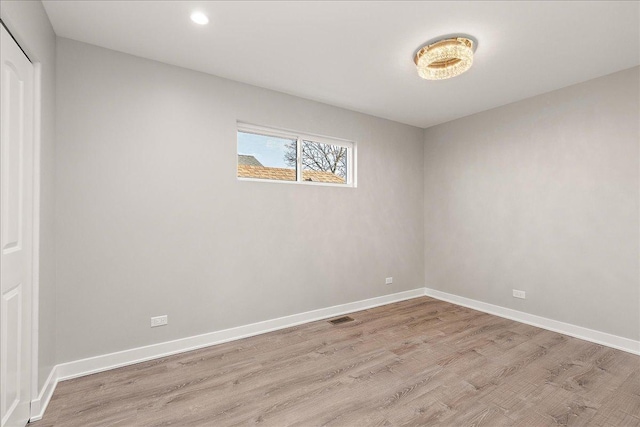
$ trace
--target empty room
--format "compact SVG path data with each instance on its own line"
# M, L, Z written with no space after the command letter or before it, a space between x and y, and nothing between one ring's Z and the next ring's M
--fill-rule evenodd
M561 426L640 427L640 1L233 1L1 0L0 263L0 427L275 426Z

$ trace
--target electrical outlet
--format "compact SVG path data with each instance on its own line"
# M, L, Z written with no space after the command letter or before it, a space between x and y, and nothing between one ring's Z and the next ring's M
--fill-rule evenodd
M162 315L164 316L151 317L151 325L152 329L154 327L163 326L168 324L168 316L166 315Z
M522 299L526 299L526 293L525 291L517 290L514 289L513 292L513 297Z
M387 277L385 281L386 286L387 285L389 285L393 284L393 277Z

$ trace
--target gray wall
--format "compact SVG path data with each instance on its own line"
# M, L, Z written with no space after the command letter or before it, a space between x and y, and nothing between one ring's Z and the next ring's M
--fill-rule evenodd
M65 39L58 39L58 134L57 159L58 363L203 333L320 308L422 287L424 274L423 189L423 130L373 117ZM236 181L236 120L355 140L358 145L358 185L357 189ZM169 326L150 329L149 317L168 313ZM384 286L387 275L395 277L393 286Z
M637 340L640 336L639 217L639 67L617 73L427 129L425 135L425 286L446 292ZM510 295L513 288L527 291L527 300L516 300Z
M39 298L39 352L38 361L39 367L38 380L40 389L50 373L53 366L57 363L55 359L55 336L56 327L55 304L56 298L55 294L54 219L55 137L55 75L56 37L41 2L37 1L4 1L0 1L0 16L32 61L41 63L41 95L42 99L41 122L40 209L40 275Z

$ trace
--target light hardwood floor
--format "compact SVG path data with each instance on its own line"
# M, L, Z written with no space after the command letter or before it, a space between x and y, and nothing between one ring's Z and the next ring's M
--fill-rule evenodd
M59 383L42 421L34 423L33 427L68 426L225 426L229 425L302 426L398 426L405 425L482 426L555 426L559 425L640 426L640 357L634 355L425 297L350 314L356 321L335 325L321 321Z

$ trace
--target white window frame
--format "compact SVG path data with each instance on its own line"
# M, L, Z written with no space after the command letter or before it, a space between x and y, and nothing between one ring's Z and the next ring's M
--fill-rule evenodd
M236 167L236 178L240 181L306 185L317 186L326 186L346 188L356 188L357 179L356 170L356 160L357 146L356 142L344 139L294 131L262 126L241 122L237 122L236 139L236 162L238 157L237 142L237 133L239 132L290 139L296 140L297 154L296 177L296 181L291 181L268 179L238 177ZM307 141L330 145L340 146L347 148L347 181L343 184L308 181L302 181L302 158L301 153L302 141Z

